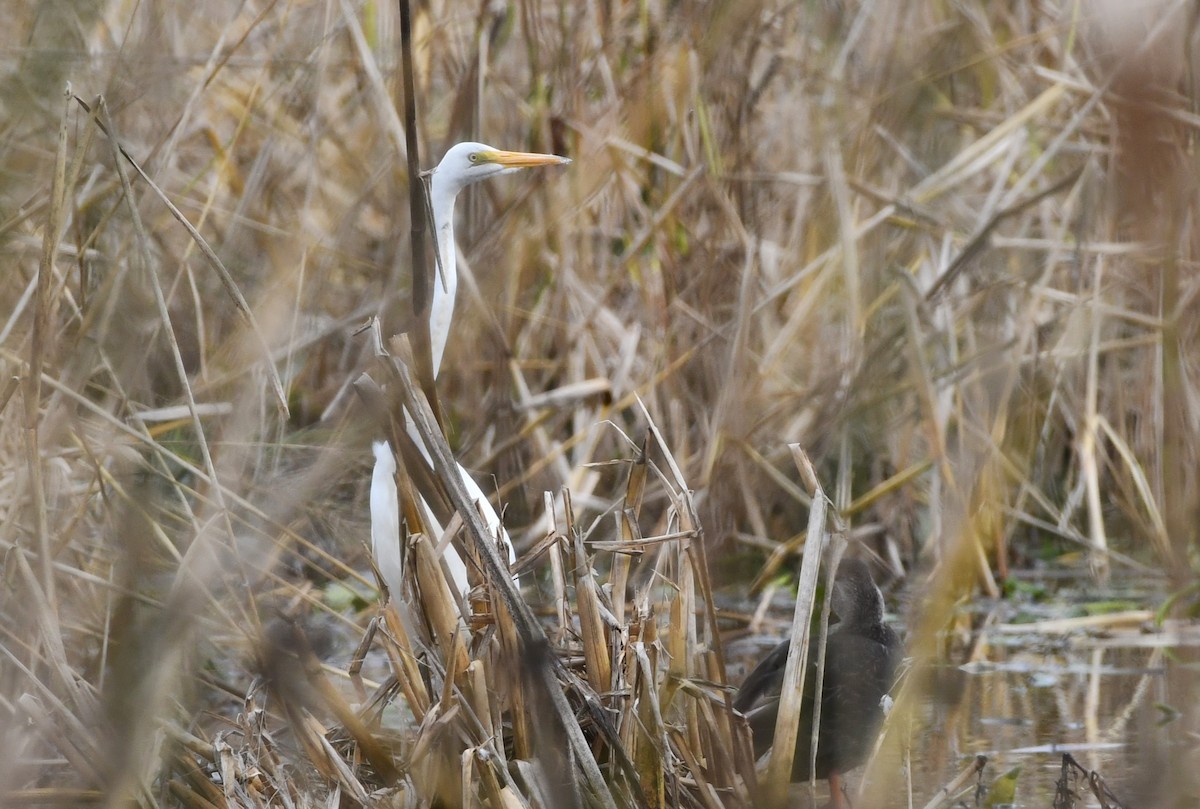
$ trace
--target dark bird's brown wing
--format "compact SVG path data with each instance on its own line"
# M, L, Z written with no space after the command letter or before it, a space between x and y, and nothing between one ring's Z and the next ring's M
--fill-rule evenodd
M733 707L744 714L748 714L755 705L761 701L773 698L777 703L789 646L788 640L780 643L764 658L757 665L745 679L734 698Z
M892 685L900 642L890 628L881 626L865 634L833 631L828 635L821 704L821 717L815 773L811 767L811 745L817 674L817 645L815 639L810 646L792 780L803 781L850 769L862 763L868 755L883 718L881 700ZM789 644L785 641L776 646L747 677L734 700L734 707L746 715L753 735L756 756L763 754L772 744Z

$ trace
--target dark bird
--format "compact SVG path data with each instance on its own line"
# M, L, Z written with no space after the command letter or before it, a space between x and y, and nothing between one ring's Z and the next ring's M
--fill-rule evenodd
M818 636L810 643L800 718L800 726L792 773L792 782L810 781L813 777L828 779L834 806L844 806L839 775L865 762L884 717L883 698L891 688L901 653L901 639L883 622L884 600L864 561L852 559L841 562L831 596L831 610L840 619L828 631L815 771L811 767L812 732L818 661ZM774 648L745 679L734 700L734 708L746 715L752 732L756 758L772 745L789 645L786 640Z

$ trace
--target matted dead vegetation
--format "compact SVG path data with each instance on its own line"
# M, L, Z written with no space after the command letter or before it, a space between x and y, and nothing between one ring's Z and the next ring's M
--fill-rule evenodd
M367 553L370 440L381 424L353 391L363 371L417 408L393 335L409 329L409 227L396 6L361 0L172 3L54 0L8 7L0 63L0 240L0 506L5 577L0 606L0 792L6 805L751 806L763 801L743 727L729 706L723 640L743 629L754 604L722 595L797 569L818 480L829 494L830 526L916 587L906 617L911 655L929 659L956 603L1052 545L1102 577L1161 571L1184 608L1195 599L1200 418L1195 209L1196 11L1186 2L611 2L429 3L414 11L423 164L462 138L574 157L569 170L493 181L460 200L463 291L438 390L453 453L494 494L520 552L521 593L496 568L444 454L414 485L460 509L451 529L482 572L469 604L455 603L435 558L440 538L411 533L410 591L380 609ZM1165 776L1142 786L1146 806L1196 792L1194 674L1177 667L1161 697L1186 711L1145 756ZM941 784L905 783L904 747L921 678L911 678L859 800L868 807L933 796ZM387 358L360 327L378 317ZM803 484L795 460L808 456L814 471Z

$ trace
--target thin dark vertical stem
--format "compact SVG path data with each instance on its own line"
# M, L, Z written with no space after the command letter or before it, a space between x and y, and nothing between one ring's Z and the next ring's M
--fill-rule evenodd
M401 55L404 95L403 109L409 186L410 234L413 288L412 303L415 319L413 331L414 356L419 384L424 391L440 421L440 410L435 390L429 327L433 281L427 259L426 240L426 205L425 188L421 178L420 159L416 118L415 83L412 50L412 25L410 0L399 0L401 39Z

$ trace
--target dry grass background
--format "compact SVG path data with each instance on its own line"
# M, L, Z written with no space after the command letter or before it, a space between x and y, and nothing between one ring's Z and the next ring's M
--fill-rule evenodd
M913 650L928 654L955 601L1046 554L1074 551L1098 578L1159 570L1187 597L1200 520L1196 188L1196 11L1186 2L603 2L429 3L416 10L418 98L425 166L461 138L573 156L572 167L490 182L459 202L468 274L439 387L456 453L498 495L521 550L540 550L525 581L532 603L544 606L558 674L609 785L574 792L554 775L583 765L562 746L547 698L508 676L548 664L518 650L497 594L471 625L407 640L396 615L380 643L403 672L405 648L425 648L428 682L385 691L420 721L382 728L347 703L349 652L375 610L334 596L373 593L366 551L371 422L348 387L363 369L380 370L361 324L378 315L386 336L404 329L409 287L407 182L399 117L398 18L394 3L346 0L174 3L50 0L7 5L0 58L0 240L0 504L6 579L0 597L0 786L9 802L302 806L386 800L402 806L441 803L749 805L753 778L716 688L723 675L710 586L747 583L767 551L768 571L796 567L783 550L803 541L812 490L800 484L789 443L806 450L837 511L894 574L925 583L908 616ZM1198 726L1186 666L1172 678L1176 741ZM1197 787L1184 766L1146 797L1163 805ZM224 282L165 200L198 231L229 275ZM612 553L619 542L671 534L633 557ZM162 193L116 156L102 122ZM618 736L601 741L602 705ZM528 766L496 764L533 749Z

